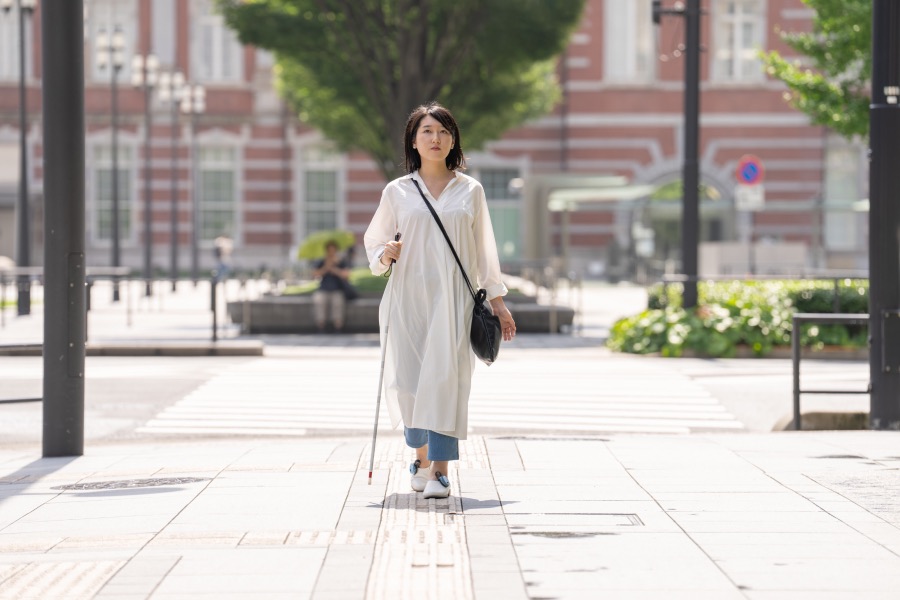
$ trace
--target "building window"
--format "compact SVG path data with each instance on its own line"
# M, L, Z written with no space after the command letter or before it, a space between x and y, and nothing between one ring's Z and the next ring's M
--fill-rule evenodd
M19 53L20 44L19 31L19 15L17 6L14 2L12 9L8 13L0 10L0 81L13 81L18 82L20 78ZM26 30L25 34L26 50L26 80L30 80L30 75L32 71L32 57L30 52L32 36L33 17L26 17Z
M337 227L338 219L337 209L338 185L338 173L333 170L307 170L305 174L305 237L319 230L333 229Z
M152 52L158 59L161 65L170 68L175 65L175 33L177 29L177 15L175 9L175 0L154 0L151 5L152 9Z
M757 52L764 44L765 17L762 0L716 0L714 7L714 58L713 73L716 80L726 82L757 82L763 79L764 74L762 64L757 56Z
M484 188L499 254L501 260L517 259L521 250L521 204L519 191L510 184L520 176L518 169L504 168L495 169L481 169L478 173L478 178Z
M615 83L642 83L652 81L655 72L654 35L651 11L652 4L648 1L622 0L606 0L604 15L604 80Z
M854 206L863 196L863 179L865 175L865 149L862 145L849 142L841 136L831 134L826 147L825 187L824 192L824 241L827 249L838 251L852 251L859 250L863 240L860 223L864 216L854 210Z
M94 184L93 237L95 241L108 242L112 241L113 207L113 161L111 146L99 146L94 149L94 169L95 179ZM132 240L133 231L132 182L132 153L130 148L119 146L117 165L118 180L119 236L120 241Z
M237 205L237 187L236 176L237 170L235 149L230 147L203 147L198 150L198 215L201 240L207 241L223 235L234 238L236 234L235 228Z
M199 0L194 2L192 23L193 31L192 42L192 76L196 81L210 83L239 81L242 76L242 47L233 31L228 28L222 16L216 13L211 0Z

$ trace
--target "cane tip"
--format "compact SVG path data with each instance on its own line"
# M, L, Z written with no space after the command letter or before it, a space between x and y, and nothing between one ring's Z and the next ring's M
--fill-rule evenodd
M371 485L372 483L372 472L369 472L368 477L368 485Z

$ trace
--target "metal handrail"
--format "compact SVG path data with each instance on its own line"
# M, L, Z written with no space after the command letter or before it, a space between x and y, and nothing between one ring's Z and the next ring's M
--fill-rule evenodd
M794 430L801 430L800 394L825 394L832 395L855 394L871 394L871 382L866 391L852 390L801 390L800 385L800 363L801 359L800 326L803 323L832 324L869 324L869 314L854 314L844 313L840 314L820 313L795 313L792 318L792 340L791 351L793 375L793 409L794 417L793 422Z

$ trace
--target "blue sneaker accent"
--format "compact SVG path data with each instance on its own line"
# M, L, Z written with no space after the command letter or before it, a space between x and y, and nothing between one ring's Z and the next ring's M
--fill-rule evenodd
M436 480L442 484L445 488L450 487L450 483L448 478L444 475L437 471L436 473L435 471Z
M416 473L419 469L421 462L421 461L417 459L417 460L410 464L409 470L410 470L411 475L415 475Z

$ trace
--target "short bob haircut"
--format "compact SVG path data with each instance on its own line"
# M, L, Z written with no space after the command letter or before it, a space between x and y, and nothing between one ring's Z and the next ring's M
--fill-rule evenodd
M462 148L459 129L455 119L448 109L436 102L430 102L413 110L408 119L406 126L404 144L406 170L409 174L421 168L421 158L418 152L413 146L420 123L427 116L431 116L443 125L453 135L453 147L445 160L447 168L452 171L465 169L466 160Z

